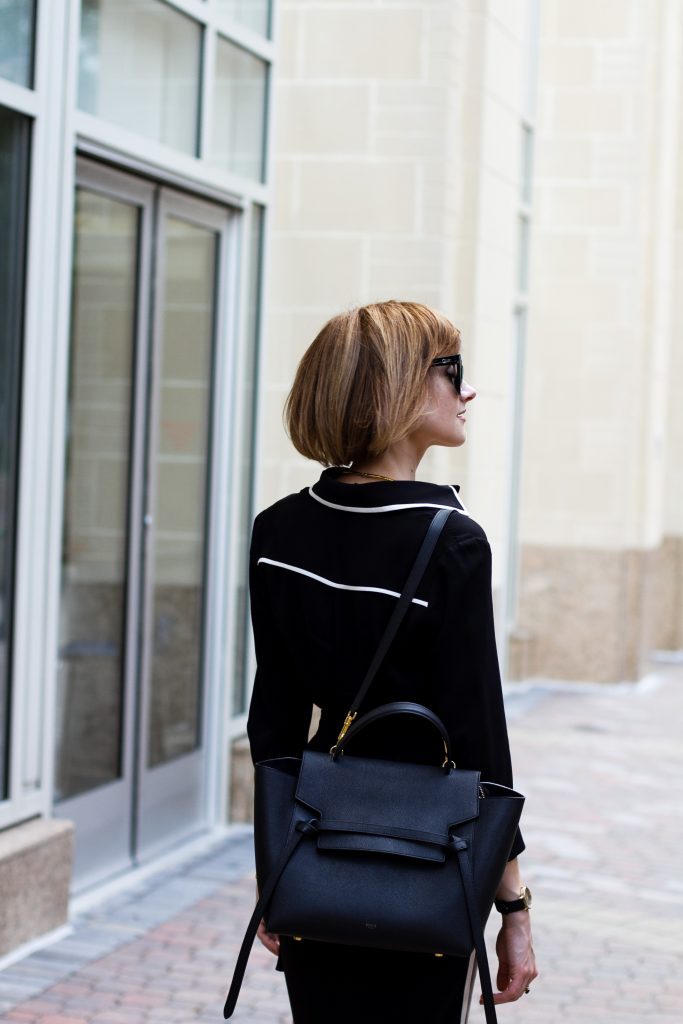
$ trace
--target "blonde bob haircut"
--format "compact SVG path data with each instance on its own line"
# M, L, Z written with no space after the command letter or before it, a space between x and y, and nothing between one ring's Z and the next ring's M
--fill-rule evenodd
M391 445L409 434L426 408L429 396L428 375L432 360L439 356L456 354L460 349L460 333L447 318L421 304L391 300L359 307L335 316L325 324L300 361L284 410L286 428L294 446L301 454L326 466L347 465L380 455Z

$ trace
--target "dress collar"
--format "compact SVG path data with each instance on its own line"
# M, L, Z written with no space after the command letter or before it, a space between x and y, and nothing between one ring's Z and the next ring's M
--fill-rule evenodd
M396 511L412 507L441 508L454 508L467 516L467 511L458 497L459 485L440 485L422 481L378 481L365 484L340 483L341 467L332 467L323 470L319 479L308 491L311 498L330 508L353 512L366 513Z

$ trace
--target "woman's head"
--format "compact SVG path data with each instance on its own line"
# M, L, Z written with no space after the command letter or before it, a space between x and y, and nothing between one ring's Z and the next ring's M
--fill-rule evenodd
M393 300L360 307L333 317L321 330L302 358L285 406L285 414L289 435L300 453L325 465L344 465L377 457L416 428L427 409L431 394L429 371L435 358L458 354L460 347L460 333L447 318L421 304ZM455 366L446 366L433 371L444 376L455 371Z

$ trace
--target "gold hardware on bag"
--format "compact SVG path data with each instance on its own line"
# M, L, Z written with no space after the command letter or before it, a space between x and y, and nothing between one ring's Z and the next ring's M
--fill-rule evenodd
M302 941L302 937L298 936L293 936L294 940L295 941L300 942Z
M442 768L451 767L449 768L456 769L456 763L452 760L447 759L449 758L445 758L442 764Z
M338 744L341 742L349 728L357 716L357 712L348 712L336 742L330 750L330 754L333 755L336 751Z
M443 958L444 954L442 953L436 953L433 955L437 958Z

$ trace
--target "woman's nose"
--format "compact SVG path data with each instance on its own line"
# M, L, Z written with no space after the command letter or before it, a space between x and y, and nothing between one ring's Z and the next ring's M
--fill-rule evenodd
M475 398L477 393L476 391L467 381L463 381L460 391L460 397L464 402L468 402Z

